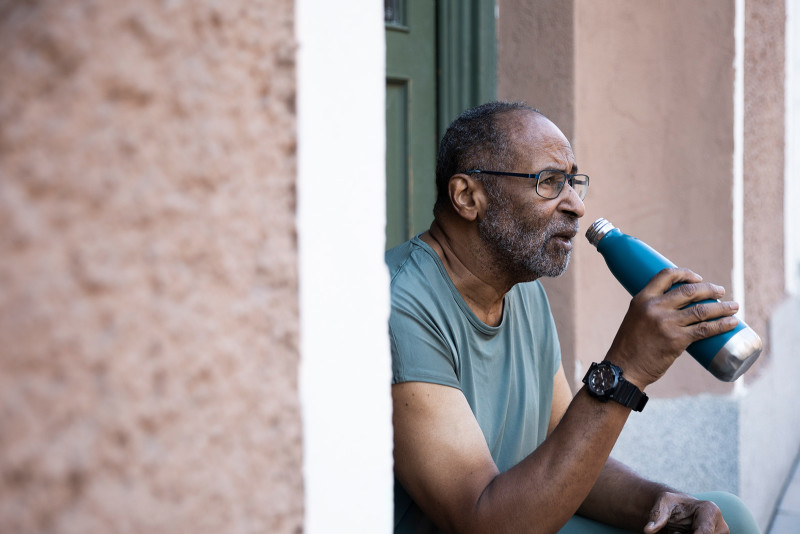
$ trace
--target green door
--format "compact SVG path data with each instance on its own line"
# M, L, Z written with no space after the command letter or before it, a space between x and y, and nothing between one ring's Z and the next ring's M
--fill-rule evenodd
M384 0L386 36L386 166L386 211L387 215L386 246L390 248L425 230L430 226L435 195L435 169L438 140L450 122L463 110L495 98L496 92L496 0Z
M386 34L387 56L386 89L386 136L387 146L386 163L387 183L386 192L387 226L386 231L388 249L427 229L432 221L432 210L435 197L435 167L437 140L436 87L436 3L432 0L386 0Z

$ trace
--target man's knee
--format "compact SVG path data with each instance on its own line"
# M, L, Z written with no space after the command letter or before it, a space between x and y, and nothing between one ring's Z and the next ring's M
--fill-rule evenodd
M758 526L750 511L741 499L735 495L725 492L709 492L695 495L698 499L711 501L715 503L720 509L724 518L730 529L731 534L762 534Z

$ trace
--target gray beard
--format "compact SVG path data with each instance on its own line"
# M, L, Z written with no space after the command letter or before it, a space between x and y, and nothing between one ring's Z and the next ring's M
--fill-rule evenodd
M484 218L478 222L478 231L481 238L494 254L496 267L523 280L531 280L543 277L557 277L564 273L569 263L570 252L559 248L548 251L547 246L553 236L564 231L574 229L577 223L573 220L551 220L547 223L540 219L525 222L520 218L513 215L507 207L511 205L510 199L500 198L491 198Z

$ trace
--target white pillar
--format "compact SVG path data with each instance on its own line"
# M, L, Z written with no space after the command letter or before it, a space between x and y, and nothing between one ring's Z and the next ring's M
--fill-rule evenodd
M381 2L296 0L296 34L298 42L298 227L300 274L301 356L300 381L304 438L305 511L304 530L307 534L367 532L388 534L392 529L392 445L389 348L387 330L389 303L388 273L383 260L385 236L385 46Z

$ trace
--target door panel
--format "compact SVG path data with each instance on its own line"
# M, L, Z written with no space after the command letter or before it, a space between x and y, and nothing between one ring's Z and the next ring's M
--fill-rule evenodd
M386 91L387 186L386 190L387 222L387 249L427 229L432 219L432 210L435 199L435 166L438 137L443 134L449 122L465 109L496 98L496 0L385 0L387 66Z
M436 90L436 3L432 0L395 0L386 2L387 14L391 3L392 17L386 24L387 66L386 91L387 186L386 190L387 216L387 249L427 229L432 221L432 210L435 197L435 166L437 139Z
M386 199L386 208L387 226L386 231L387 249L408 239L410 230L409 226L408 215L410 209L408 180L409 174L409 112L408 108L409 90L409 79L387 79L386 90L386 137L387 145L386 160L387 176Z

